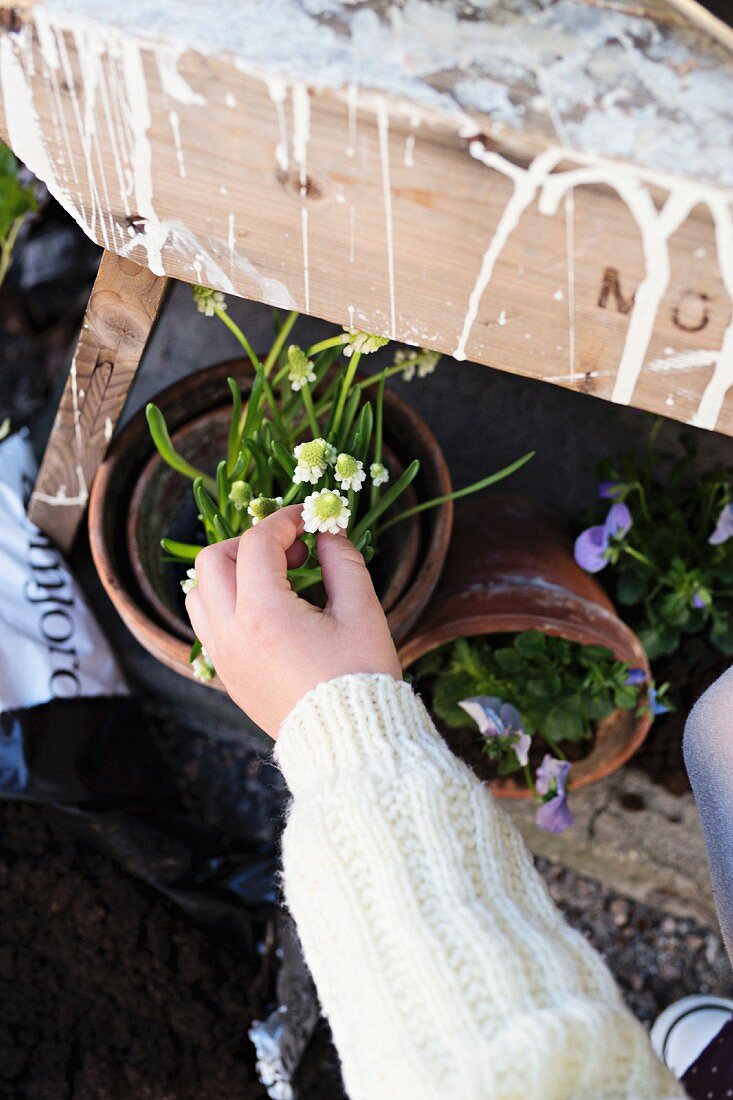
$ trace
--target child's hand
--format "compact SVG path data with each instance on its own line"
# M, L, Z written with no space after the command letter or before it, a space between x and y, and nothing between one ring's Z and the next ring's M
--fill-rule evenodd
M319 534L318 553L328 600L325 610L320 610L292 591L285 571L304 562L307 548L296 539L303 532L300 504L281 509L241 536L203 549L195 561L198 586L187 595L186 605L195 633L205 647L230 697L274 739L282 722L302 696L322 682L350 673L387 673L401 680L401 669L387 623L362 556L345 535Z

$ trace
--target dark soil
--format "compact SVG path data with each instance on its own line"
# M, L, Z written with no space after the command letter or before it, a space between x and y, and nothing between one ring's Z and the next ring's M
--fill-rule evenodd
M676 655L655 661L653 670L657 684L670 683L669 695L675 709L672 713L660 716L655 720L645 743L629 765L641 770L655 783L664 787L673 794L680 795L690 790L690 783L684 765L682 742L685 721L694 704L708 687L731 666L731 659L721 654L701 636L687 638Z
M0 953L0 1096L35 1100L164 1100L252 1098L265 1096L256 1081L247 1029L252 1017L247 995L254 976L236 950L196 927L153 891L120 872L113 862L87 845L76 844L38 808L5 802L0 808L3 842L0 860L2 929Z

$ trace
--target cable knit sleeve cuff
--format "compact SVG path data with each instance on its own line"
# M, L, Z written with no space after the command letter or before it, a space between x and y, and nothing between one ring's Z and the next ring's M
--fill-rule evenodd
M339 772L364 770L376 766L382 774L426 762L426 755L438 767L450 766L453 759L436 730L425 707L408 684L383 674L360 674L346 676L323 683L303 697L283 722L275 748L275 757L293 794L301 795L308 789L330 781Z

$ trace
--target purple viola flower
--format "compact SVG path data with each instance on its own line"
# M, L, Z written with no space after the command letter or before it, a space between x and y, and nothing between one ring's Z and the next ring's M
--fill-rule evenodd
M733 537L733 502L724 506L719 516L715 530L708 540L710 545L717 545L725 543L729 538Z
M558 834L574 824L574 817L569 807L566 786L571 766L568 761L559 760L546 754L536 773L536 789L538 794L544 798L536 813L535 823L545 831Z
M703 597L700 592L696 590L693 595L691 601L692 606L697 609L703 609L706 605L705 601Z
M631 668L628 673L625 682L626 685L638 686L644 684L647 679L647 674L642 668Z
M614 500L619 500L622 493L625 487L623 484L613 480L604 480L598 483L598 494L601 499Z
M657 716L671 712L670 711L670 707L659 701L657 691L654 686L650 686L648 693L648 704L653 716Z
M609 511L604 524L588 528L579 535L575 543L574 554L576 562L586 571L591 573L600 572L608 563L608 552L612 538L625 536L633 524L633 519L627 506L622 503L614 503Z
M575 824L575 820L568 804L567 795L558 795L540 805L536 811L535 820L536 825L544 831L551 833L559 833Z
M513 705L502 702L498 697L478 696L460 701L458 705L475 721L481 734L487 738L513 737L512 746L520 766L525 766L528 762L528 755L531 742L531 737L524 729L519 711Z

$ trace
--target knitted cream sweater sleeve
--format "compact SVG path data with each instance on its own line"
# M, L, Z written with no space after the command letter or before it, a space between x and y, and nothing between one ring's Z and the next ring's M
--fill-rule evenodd
M656 1100L686 1095L652 1052L643 1029L628 1013L602 960L561 918L513 825L484 786L449 751L411 687L384 675L353 675L323 684L302 699L283 723L275 754L294 796L282 842L285 892L341 1058L350 1100Z

